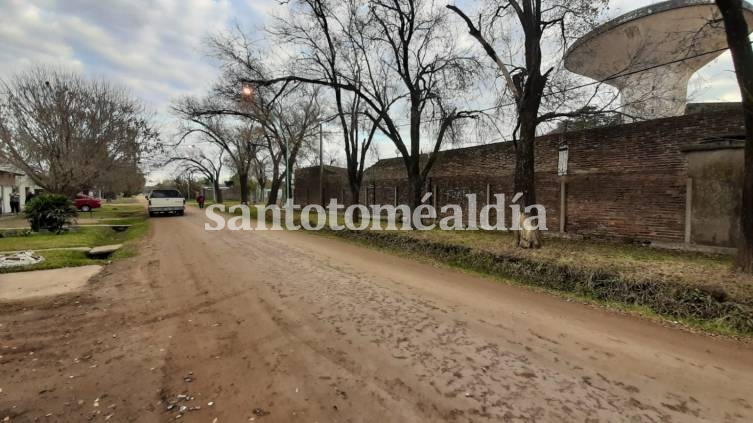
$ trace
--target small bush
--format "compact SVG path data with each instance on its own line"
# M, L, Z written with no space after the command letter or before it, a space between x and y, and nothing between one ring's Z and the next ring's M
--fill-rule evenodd
M53 195L49 194L35 197L26 206L24 213L31 226L33 232L38 232L43 229L46 229L60 234L63 230L63 226L72 224L77 214L77 212L71 200L67 197L63 195Z

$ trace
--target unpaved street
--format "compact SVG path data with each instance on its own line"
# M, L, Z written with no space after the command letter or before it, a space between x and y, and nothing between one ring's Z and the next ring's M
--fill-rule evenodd
M340 241L303 233L204 231L205 216L192 208L185 217L156 218L139 257L112 264L79 294L0 305L0 422L7 415L14 422L156 421L221 422L365 422L510 421L753 422L753 348L748 345L696 335L458 272L391 256Z

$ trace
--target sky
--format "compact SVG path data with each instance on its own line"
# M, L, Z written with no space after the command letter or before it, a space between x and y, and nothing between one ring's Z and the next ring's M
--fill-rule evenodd
M219 73L207 51L204 42L207 36L238 24L249 32L258 31L272 14L279 14L283 9L276 0L0 0L0 79L6 79L35 65L48 65L75 71L92 78L103 78L128 89L154 111L161 125L174 125L168 107L176 98L187 95L200 95L208 90ZM689 95L692 101L740 101L730 55L726 53L698 73L691 82ZM657 2L649 0L612 0L609 16L614 17L630 10ZM394 147L385 141L377 144L381 157L395 157ZM159 170L150 175L152 180L165 177L166 173Z

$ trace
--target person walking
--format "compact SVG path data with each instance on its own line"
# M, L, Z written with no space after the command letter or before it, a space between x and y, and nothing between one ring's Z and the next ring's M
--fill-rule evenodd
M198 204L200 209L202 209L204 208L205 198L200 192L196 198L196 200Z
M10 199L11 214L18 214L20 211L20 195L16 192L15 191L11 194Z

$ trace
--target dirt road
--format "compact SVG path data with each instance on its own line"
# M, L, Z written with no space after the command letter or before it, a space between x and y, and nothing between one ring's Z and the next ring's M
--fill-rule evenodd
M154 219L141 256L113 264L76 295L0 305L0 418L15 422L156 421L223 422L365 422L510 421L753 422L753 347L691 334L446 269L407 260L310 234L283 232L205 232L203 226L207 219L194 208L184 217Z

